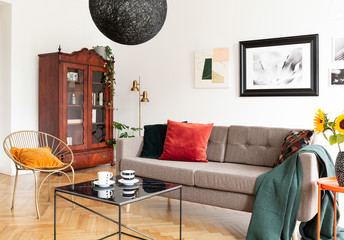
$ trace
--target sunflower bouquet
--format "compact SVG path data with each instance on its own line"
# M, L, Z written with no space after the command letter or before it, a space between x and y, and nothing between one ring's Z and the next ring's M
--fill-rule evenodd
M315 114L314 121L315 130L317 134L322 133L326 140L329 141L330 145L338 144L339 152L341 152L340 144L344 142L344 114L337 116L334 121L330 121L328 118L327 113L325 113L320 109L317 110L319 111ZM325 133L328 129L331 133L330 137L327 137Z

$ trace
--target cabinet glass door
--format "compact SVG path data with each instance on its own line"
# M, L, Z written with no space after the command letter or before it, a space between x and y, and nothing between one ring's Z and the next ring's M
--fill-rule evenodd
M87 83L86 68L79 66L73 66L73 64L69 64L64 72L66 74L65 78L67 79L67 97L66 101L67 109L67 130L66 141L68 145L73 146L74 149L79 149L85 144L84 139L84 130L86 125L85 120L86 115L84 110L85 102L85 88L87 87Z
M102 146L107 144L105 142L108 138L108 134L106 130L108 123L108 111L106 111L107 98L108 98L107 94L108 92L106 88L105 78L105 74L104 69L100 68L92 67L90 72L91 72L90 80L91 80L90 86L91 92L91 104L92 108L91 117L92 126L91 135L91 143L94 147L97 146Z

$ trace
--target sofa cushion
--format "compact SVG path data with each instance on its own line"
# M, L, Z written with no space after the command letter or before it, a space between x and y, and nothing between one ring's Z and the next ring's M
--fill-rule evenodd
M168 121L166 136L162 155L159 158L159 160L191 161L202 162L207 162L206 155L207 146L213 125L213 123L209 124L187 123L182 123L169 120Z
M48 169L59 168L65 166L65 163L61 162L56 156L52 154L52 152L51 148L47 146L48 147L36 148L20 148L12 147L10 150L11 153L15 158L17 160L24 165L28 167L39 169ZM26 169L28 168L23 167Z
M310 144L313 140L314 132L313 130L294 130L289 132L288 136L286 137L281 149L281 153L277 160L275 161L274 166L275 167L281 164L295 153L300 149L305 146Z
M202 168L195 171L195 186L199 187L219 190L233 192L249 194L254 195L255 182L258 176L272 169L269 167L253 166L240 164L230 163L222 163L210 162Z
M163 161L155 159L134 157L126 158L121 160L120 170L130 169L135 170L137 176L145 177L150 178L157 179L163 181L181 184L185 185L194 186L194 172L198 169L202 168L209 163L197 162L185 162L167 161L165 160Z
M162 153L166 134L167 126L167 124L156 124L154 125L145 125L144 128L144 142L142 151L140 156L146 158L154 158L158 159Z
M236 126L234 125L229 127L228 138L228 142L226 151L225 162L239 163L262 166L273 167L274 163L280 154L282 145L285 138L288 134L291 129L283 128L255 127L241 126Z
M211 161L222 162L224 161L225 154L227 142L228 131L228 127L222 126L214 126L211 132L211 134L208 142L207 153L207 160Z

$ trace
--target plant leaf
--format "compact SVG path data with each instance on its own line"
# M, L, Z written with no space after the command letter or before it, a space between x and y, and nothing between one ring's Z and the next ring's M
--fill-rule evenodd
M344 142L344 135L342 134L338 134L337 137L337 141L339 144Z
M121 133L119 137L120 138L128 138L128 132L123 132L125 133Z
M335 134L331 136L330 135L329 141L330 145L333 145L337 143L337 135Z

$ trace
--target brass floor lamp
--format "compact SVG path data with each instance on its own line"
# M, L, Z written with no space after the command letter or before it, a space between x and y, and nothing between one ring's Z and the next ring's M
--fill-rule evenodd
M141 78L139 75L139 83L137 83L137 80L134 80L133 83L133 88L132 86L131 91L138 91L139 93L139 136L141 136L141 127L142 129L141 120L141 102L149 102L149 99L147 97L147 91L143 91L142 95L141 92ZM142 100L141 98L142 96Z

